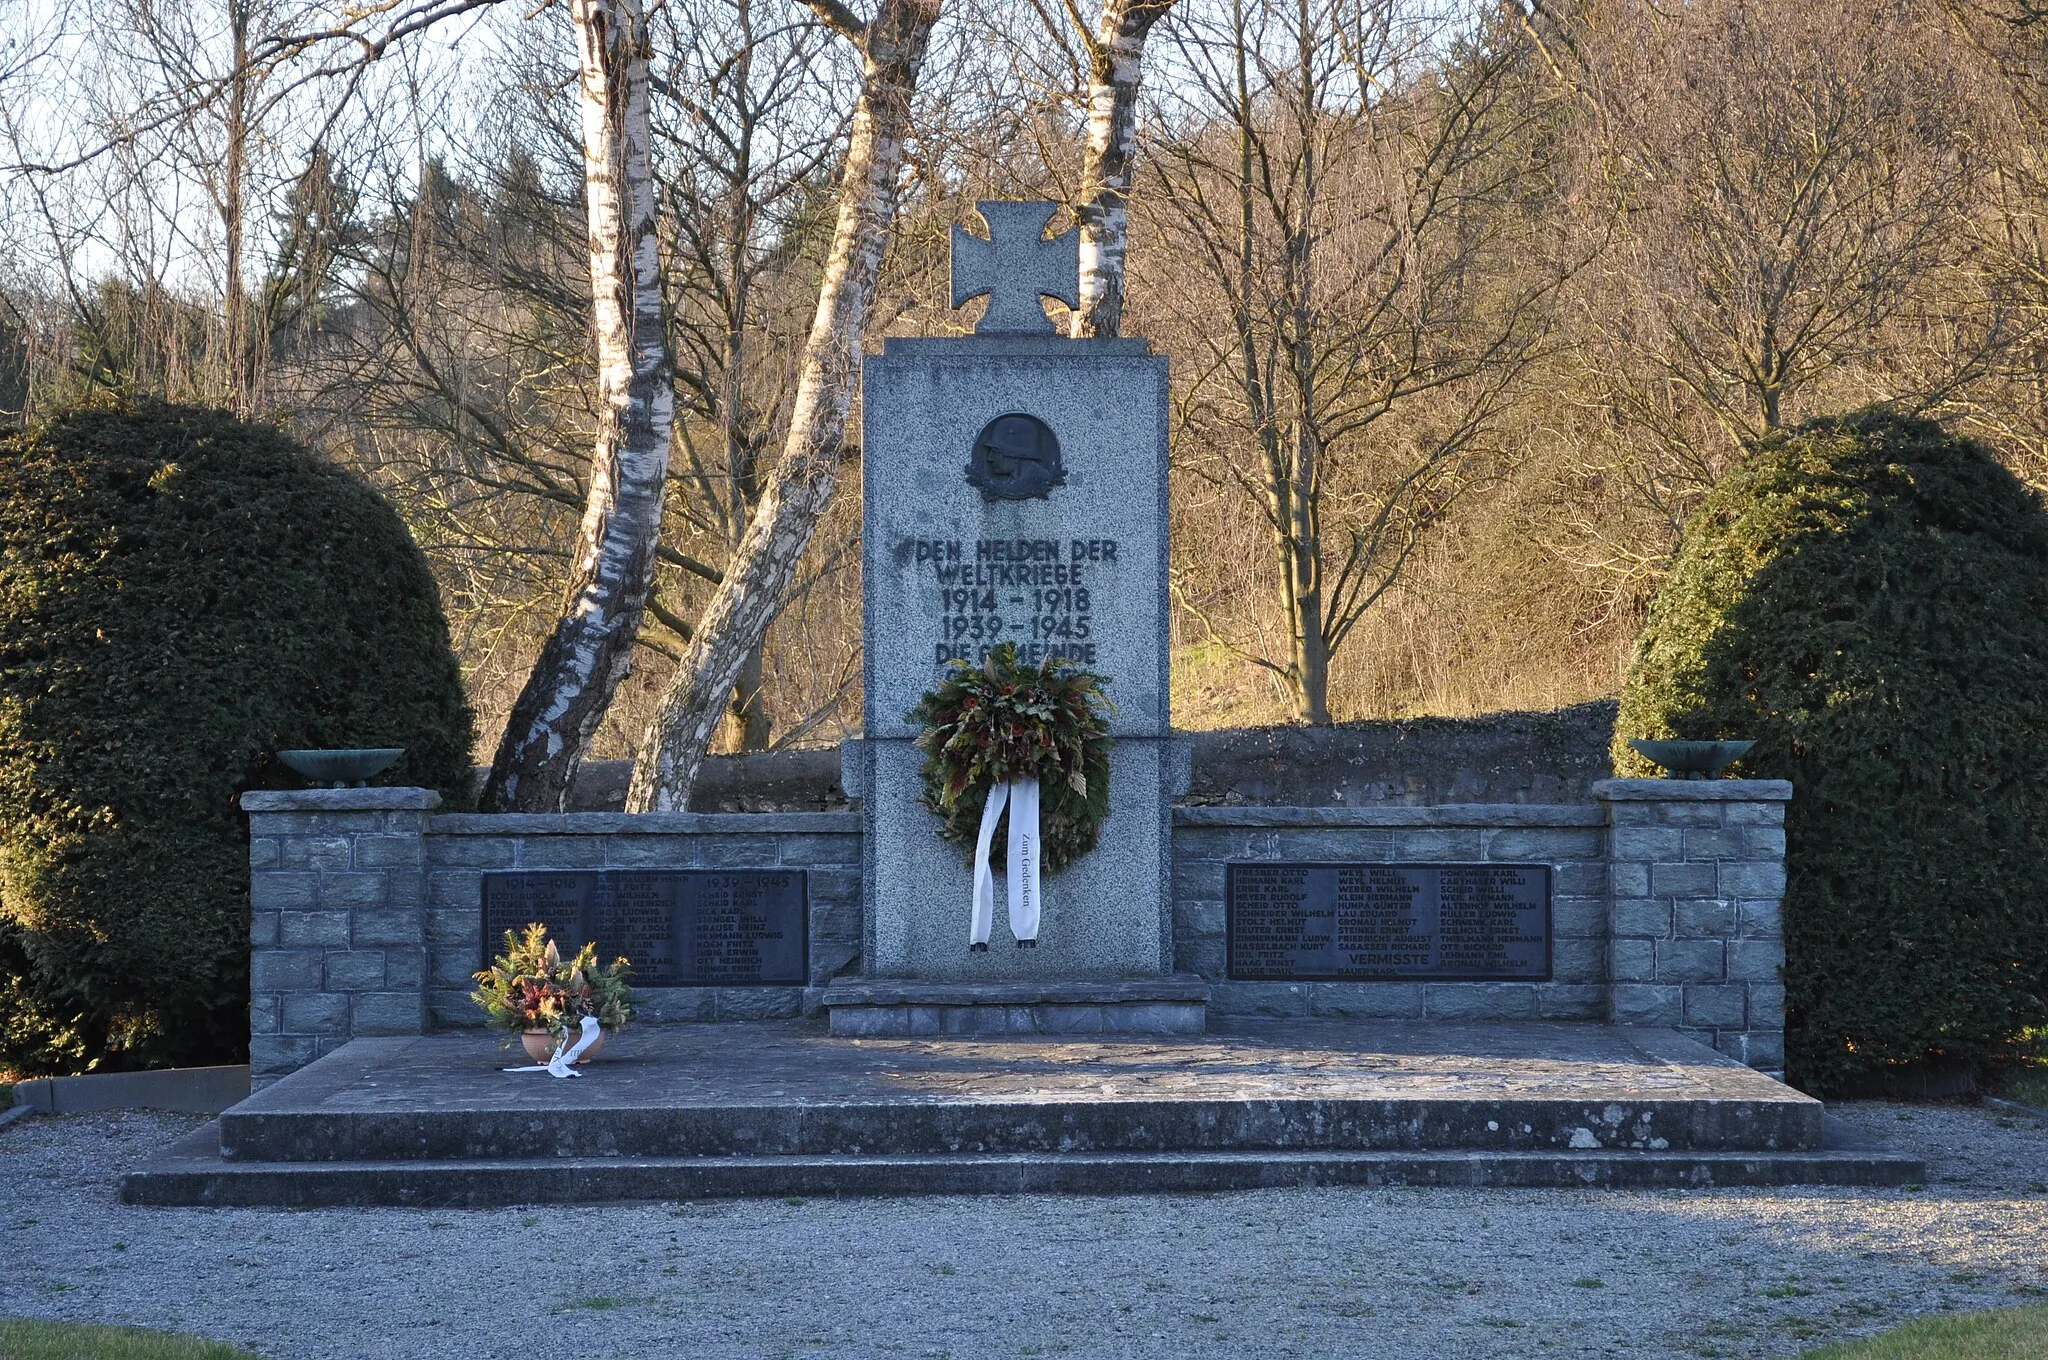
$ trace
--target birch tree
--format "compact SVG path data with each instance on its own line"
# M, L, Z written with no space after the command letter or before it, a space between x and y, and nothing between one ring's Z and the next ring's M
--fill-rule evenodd
M554 810L562 807L574 774L632 660L634 645L646 610L660 534L674 407L673 373L662 307L650 127L647 17L640 0L571 0L570 11L578 39L585 190L598 392L598 418L587 497L560 615L511 711L480 802L487 811Z
M1151 28L1172 9L1177 0L1105 0L1098 25L1091 35L1075 1L1067 0L1068 12L1076 28L1084 34L1089 65L1088 120L1082 167L1082 191L1075 204L1080 231L1080 304L1070 317L1070 333L1074 338L1119 337L1124 303L1128 233L1128 200L1139 150L1138 109L1144 46Z
M872 20L864 24L838 0L808 0L826 24L854 43L863 57L862 85L838 189L834 232L781 456L716 592L701 616L673 682L642 737L627 797L628 811L683 810L709 741L740 675L780 608L792 577L835 488L868 325L895 210L911 105L930 36L945 0L882 0Z
M647 602L661 522L673 409L672 369L664 326L651 163L647 18L642 0L569 0L567 8L578 41L580 113L598 412L587 494L559 616L517 699L482 795L492 811L558 808L630 661ZM213 197L228 239L224 315L232 394L246 408L253 383L251 305L243 285L243 251L252 214L244 189L258 116L286 92L333 82L339 97L325 124L329 127L375 63L398 45L439 23L490 7L496 0L380 0L344 11L334 24L318 13L292 16L316 26L297 32L254 0L227 0L229 71L215 76L192 68L184 87L166 93L68 163L73 167L136 151L144 137L200 114L220 120L227 135ZM172 32L156 49L169 70L181 46ZM280 95L256 97L270 80L280 80Z
M586 503L598 404L591 352L587 230L581 206L580 123L572 90L561 129L536 129L511 97L492 110L492 141L464 154L455 169L431 160L407 177L400 166L365 194L366 216L344 246L344 296L332 325L300 357L280 366L279 381L298 383L304 426L329 431L331 442L393 499L436 571L480 727L494 742L558 613ZM547 37L566 43L567 24ZM520 154L531 146L545 161Z
M665 267L677 372L677 465L671 473L671 540L707 562L723 563L743 538L766 484L799 374L802 346L816 299L815 265L825 249L830 220L821 210L833 160L844 144L848 115L837 95L855 83L840 39L822 25L788 22L786 0L673 0L659 14L664 62L658 69L656 135L666 144ZM772 730L764 639L750 653L730 697L722 743L728 750L767 750ZM722 573L664 573L663 594L682 642L692 631L681 616Z

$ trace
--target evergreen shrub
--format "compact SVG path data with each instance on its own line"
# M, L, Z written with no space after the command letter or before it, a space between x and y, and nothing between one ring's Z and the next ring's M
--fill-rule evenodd
M279 747L405 746L407 754L385 779L465 795L473 727L433 577L398 516L371 488L272 429L207 410L155 404L76 409L37 429L0 436L0 1067L35 1072L231 1061L247 1049L248 837L238 795L263 783L300 784L269 762Z
M2038 497L1979 446L1930 422L1873 411L1816 421L1764 441L1717 486L1685 531L1676 564L1654 600L1622 698L1613 753L1620 774L1657 773L1624 744L1624 737L1756 738L1757 746L1733 774L1792 780L1784 918L1790 1076L1806 1089L1828 1094L1881 1082L1888 1068L1924 1060L1980 1065L2005 1057L2022 1030L2048 1020L2048 519Z

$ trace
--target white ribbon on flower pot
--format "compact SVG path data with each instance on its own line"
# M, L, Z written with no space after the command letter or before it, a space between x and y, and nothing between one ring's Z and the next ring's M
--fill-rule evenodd
M566 1033L557 1043L548 1064L511 1067L502 1070L508 1072L537 1072L544 1071L557 1078L576 1078L584 1075L572 1066L601 1036L601 1027L597 1017L585 1016L580 1021L580 1038L570 1047Z
M986 949L993 924L994 879L989 857L994 833L1007 801L1010 810L1007 855L1007 897L1010 927L1019 944L1035 943L1040 925L1041 822L1039 779L1031 777L996 785L988 794L975 851L970 947Z

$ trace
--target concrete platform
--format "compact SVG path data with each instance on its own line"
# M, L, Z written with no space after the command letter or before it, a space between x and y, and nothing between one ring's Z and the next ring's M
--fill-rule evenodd
M482 1205L741 1195L1206 1190L1324 1184L1704 1186L1804 1183L1903 1184L1925 1179L1919 1160L1832 1139L1819 1102L1670 1031L1557 1024L1258 1023L1200 1036L843 1038L801 1022L634 1028L616 1037L580 1081L499 1070L516 1059L480 1033L359 1040L256 1094L122 1183L128 1203L310 1206L334 1204Z
M24 1080L14 1086L13 1105L49 1115L118 1109L151 1109L190 1113L216 1114L247 1098L251 1091L250 1067L242 1065L136 1071Z

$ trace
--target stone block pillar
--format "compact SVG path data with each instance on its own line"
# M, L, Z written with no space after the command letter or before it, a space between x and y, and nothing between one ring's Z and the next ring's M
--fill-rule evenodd
M1784 1002L1781 908L1785 885L1784 807L1794 793L1790 782L1767 780L1613 779L1592 785L1593 797L1607 809L1609 829L1609 1019L1616 1024L1674 1026L1740 1061L1765 1070L1783 1070Z
M426 1030L425 823L441 798L433 791L411 787L248 792L241 799L251 827L251 1087L259 1088L360 1036L414 1034Z

